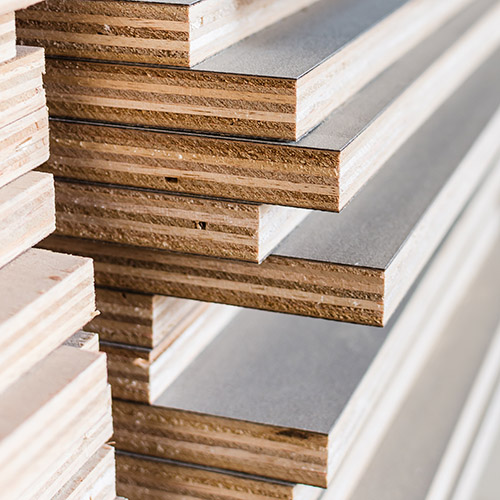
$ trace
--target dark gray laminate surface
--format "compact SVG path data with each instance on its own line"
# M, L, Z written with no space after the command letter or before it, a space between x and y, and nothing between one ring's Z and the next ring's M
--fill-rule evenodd
M340 214L315 211L277 247L273 254L277 256L381 269L386 269L428 208L467 153L500 104L500 49L464 83L464 84L389 160L379 173L369 181Z
M193 69L215 72L296 79L309 71L344 47L409 1L407 0L323 0L251 36L197 65Z

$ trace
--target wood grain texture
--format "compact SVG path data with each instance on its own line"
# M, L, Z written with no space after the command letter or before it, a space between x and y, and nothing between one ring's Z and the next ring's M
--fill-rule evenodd
M218 500L238 500L244 495L244 499L253 500L313 500L318 499L322 492L319 488L280 481L267 480L249 475L241 474L179 462L122 452L118 452L116 457L117 467L117 492L124 495L130 500L164 500L180 494L185 498L194 499L205 499L209 497Z
M106 383L106 369L105 356L63 346L49 355L12 386L2 392L0 442L1 454L0 483L2 487L2 494L7 498L21 498L33 489L39 479L59 466L58 460L64 460L74 441L100 419L104 411L109 411L109 393Z
M190 70L165 67L58 59L49 59L47 69L46 85L51 116L198 131L237 136L297 140L325 119L332 111L405 53L437 29L469 0L451 0L445 3L438 3L428 0L387 0L375 3L365 0L342 0L334 3L324 0L248 38Z
M2 390L41 360L94 317L95 312L92 262L88 259L49 252L39 249L30 249L0 270L0 286L1 290L0 315L1 334L0 341L0 390Z
M92 333L81 330L79 330L64 342L64 345L93 352L99 352L99 337L96 333Z
M443 25L439 31L427 38L388 68L329 116L323 123L298 142L282 143L198 135L191 133L53 120L51 124L51 158L43 168L59 177L224 198L333 211L339 211L398 148L481 63L498 44L499 9L488 10L495 2L485 0L474 3Z
M500 114L495 111L500 103L493 81L499 78L497 54L484 64L399 150L341 214L314 212L260 265L170 253L165 251L135 248L61 237L51 237L43 243L49 248L79 253L96 259L96 283L106 287L182 297L374 325L386 323L491 166L497 151Z
M50 56L60 56L190 67L248 36L311 4L315 0L245 0L236 2L232 0L204 0L197 2L169 2L127 1L49 0L19 13L17 17L19 37L22 43L42 45Z
M51 175L39 172L30 172L0 188L0 240L2 244L0 248L0 267L4 266L23 252L30 248L55 230L55 208L53 179Z
M148 403L152 403L175 379L184 369L217 335L238 312L237 308L215 304L204 304L204 309L198 308L176 326L177 337L173 339L171 335L167 335L153 350L140 347L101 341L101 350L107 354L108 360L108 376L112 389L113 397L123 399Z
M15 23L14 12L4 14L0 14L0 63L1 63L15 57L16 53L16 40Z
M306 210L287 207L280 207L185 196L151 190L123 188L116 186L75 183L56 181L57 234L173 251L255 262L260 262L310 213Z
M20 10L28 7L42 0L2 0L0 7L0 15L6 14Z
M96 304L100 314L89 323L88 329L97 332L101 340L153 349L162 343L175 341L182 332L183 326L188 318L197 316L205 310L206 304L202 302L165 296L116 291L96 287Z
M115 479L115 468L114 449L106 445L100 448L83 466L73 478L54 496L54 500L82 500L86 499L97 500L114 500L116 496Z
M460 218L408 298L389 325L383 329L247 310L239 314L152 405L116 400L114 406L115 437L118 448L125 451L160 457L324 487L341 472L352 476L352 467L342 472L342 465L356 446L369 454L390 424L406 392L406 386L395 382L416 376L429 354L429 348L440 336L443 318L453 317L457 305L494 242L500 226L500 209L499 202L500 170L496 170L495 182L487 182ZM475 297L494 311L495 294L479 295ZM378 420L370 428L373 408L379 409ZM478 223L482 224L483 232L478 234ZM364 438L357 442L358 435L363 432Z

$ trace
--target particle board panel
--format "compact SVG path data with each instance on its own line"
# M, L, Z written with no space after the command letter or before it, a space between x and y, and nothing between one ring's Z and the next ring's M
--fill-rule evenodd
M150 457L118 451L116 456L117 472L117 492L122 494L130 500L165 500L177 495L192 499L203 499L210 498L217 499L238 500L243 497L249 500L277 499L282 500L314 500L318 498L323 490L319 488L280 481L267 480L254 476L169 460Z
M427 365L415 383L354 491L349 496L336 496L327 491L322 500L345 498L352 500L405 498L409 500L429 498L431 484L449 443L455 436L456 426L463 414L460 410L467 404L469 391L483 391L484 387L478 386L479 378L473 379L481 365L482 358L487 355L490 342L495 335L495 322L499 321L498 310L490 301L486 306L479 298L485 295L498 295L498 280L492 280L491 267L495 269L496 277L500 271L497 262L499 246L490 258L489 266L484 266L470 291L479 290L474 294L468 293L445 328L444 333ZM496 349L496 368L498 371L498 349Z
M59 492L54 496L54 500L113 500L116 498L115 477L115 468L114 449L106 445L101 448Z
M64 342L65 345L94 352L99 352L99 338L98 334L79 330Z
M314 212L285 239L261 265L186 255L54 236L43 241L45 247L91 256L95 259L97 284L105 287L181 297L374 325L384 325L489 169L497 154L500 114L496 112L500 99L495 87L500 75L497 70L499 53L481 66L397 152L341 213Z
M49 138L48 117L47 108L40 108L40 109L0 129L0 188L13 181L20 176L39 166L49 158Z
M142 189L123 188L115 186L56 181L57 234L125 244L149 248L157 248L172 251L255 262L260 262L300 223L309 215L309 211L303 209L236 202L195 197Z
M51 56L132 62L190 67L248 36L311 4L315 0L246 0L236 2L232 0L205 0L189 2L163 1L119 1L49 0L17 14L19 37L22 43L42 45Z
M43 168L59 177L224 198L333 211L342 209L363 184L466 78L498 44L498 8L483 16L492 1L477 1L443 25L440 30L426 39L389 67L330 115L322 124L298 142L285 143L199 135L192 133L60 120L51 120L51 159Z
M7 264L23 252L30 248L55 230L55 210L54 185L52 175L39 172L30 172L1 188L0 189L0 240L2 244L0 250L0 267Z
M32 490L32 485L38 483L39 478L52 472L51 466L71 448L73 442L84 432L101 418L103 408L109 410L109 393L106 381L106 364L104 355L63 346L50 354L14 384L2 392L0 443L1 454L0 481L3 497L8 498L20 498Z
M0 303L0 391L37 363L93 318L95 311L92 262L88 259L51 252L39 249L30 249L0 270L0 295L3 299Z
M7 125L36 111L45 106L45 94L43 88L42 76L45 71L45 65L43 49L31 47L18 47L14 58L0 64L0 127L1 138L7 137Z
M176 326L177 334L174 340L170 334L153 349L101 341L101 350L107 354L108 360L108 376L112 389L113 397L135 401L151 403L163 392L190 363L224 328L238 312L238 308L216 304L204 304L204 309L198 308Z
M462 7L467 4L469 0L451 0L447 2L436 2L429 0L386 0L374 3L369 0L323 0L302 11L251 36L189 70L158 66L62 59L49 59L47 65L46 87L52 116L178 129L239 136L297 140L325 119L329 113L416 44L433 32Z
M88 329L97 332L101 340L153 349L162 343L175 341L182 332L182 327L189 318L196 317L204 312L206 308L206 304L202 302L165 296L133 293L110 290L96 287L96 304L100 314L89 323Z
M120 450L324 487L334 478L356 443L368 453L373 443L357 440L360 433L370 425L373 408L380 405L381 416L370 432L383 434L406 392L396 383L402 370L406 378L409 366L420 366L427 359L425 350L414 350L416 342L432 345L439 335L443 320L454 314L454 307L460 300L494 242L500 228L499 189L500 172L494 182L487 182L457 222L408 298L389 325L382 329L252 310L241 312L151 406L115 399L114 406L115 442ZM492 312L497 299L495 294L477 296ZM496 266L489 269L492 274L498 269L498 261L492 258Z
M0 63L12 58L16 56L16 40L15 23L14 12L9 12L11 13L0 14Z

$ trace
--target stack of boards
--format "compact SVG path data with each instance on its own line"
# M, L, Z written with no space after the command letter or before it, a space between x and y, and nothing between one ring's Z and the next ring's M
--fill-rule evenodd
M98 348L97 336L80 331L95 315L95 299L92 259L32 248L55 229L55 200L53 175L32 171L49 157L48 114L42 82L44 70L44 49L16 45L14 16L16 10L25 7L34 1L3 0L0 7L0 338L0 497L10 500L46 500L87 499L112 500L116 498L114 449L106 444L112 435L111 392L107 380L106 357Z
M22 44L39 43L47 50L46 90L51 119L51 157L39 170L55 175L56 233L40 243L41 248L94 258L98 315L87 328L100 336L112 388L118 493L131 499L152 500L176 498L211 499L369 500L469 498L483 486L476 468L495 452L485 444L495 432L500 371L500 315L497 302L500 291L500 94L500 6L497 0L316 0L155 0L48 0L21 12L16 25Z

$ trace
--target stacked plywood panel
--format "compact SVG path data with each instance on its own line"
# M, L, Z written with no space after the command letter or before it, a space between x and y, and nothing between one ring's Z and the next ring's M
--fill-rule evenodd
M23 44L38 39L48 52L46 86L51 119L51 158L39 170L55 175L56 233L40 243L43 248L94 258L99 314L87 328L99 332L112 388L119 493L132 499L340 499L449 498L478 487L468 464L484 461L479 455L482 415L496 415L495 392L499 382L498 314L500 231L500 31L500 6L497 0L388 0L288 1L162 0L154 1L48 0L22 12L17 25Z
M95 338L80 334L70 340L73 346L61 345L96 315L92 261L87 258L31 248L55 229L55 206L53 175L32 171L49 157L48 117L42 80L44 69L44 49L15 46L14 11L35 2L9 0L0 4L0 399L0 487L2 499L112 499L116 498L114 450L106 444L112 435L111 393L107 381L106 356L98 351Z

